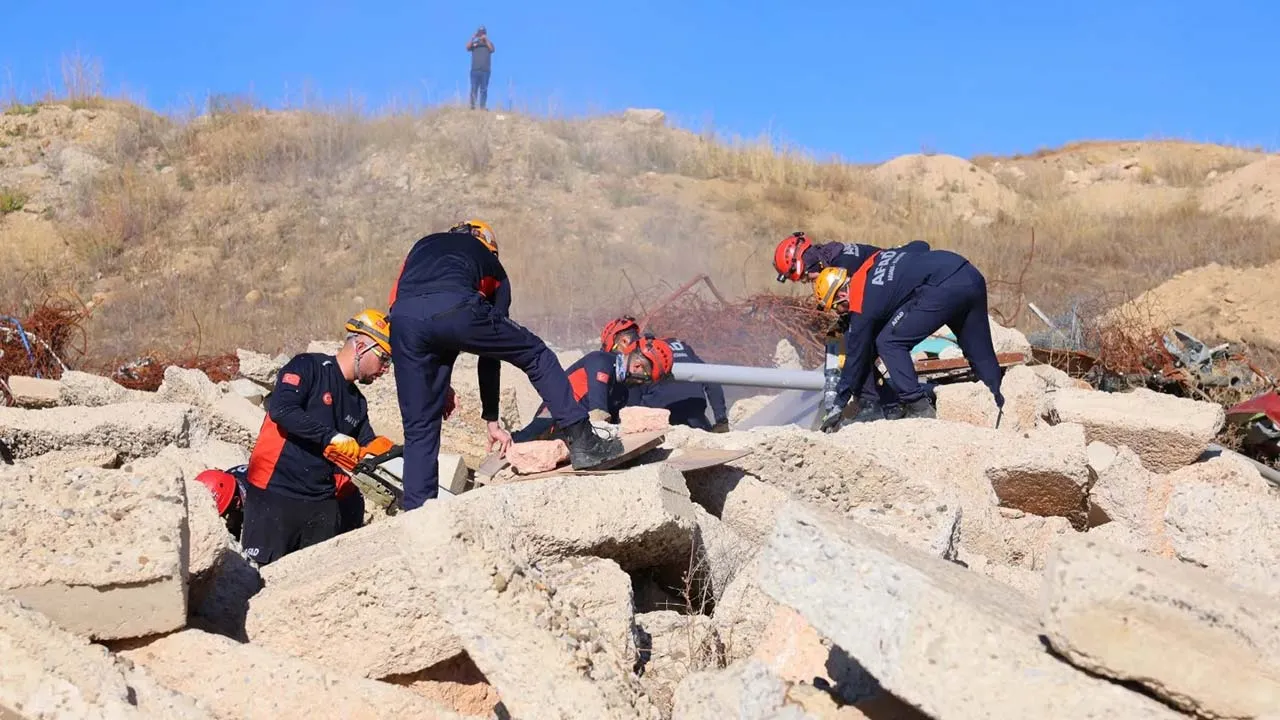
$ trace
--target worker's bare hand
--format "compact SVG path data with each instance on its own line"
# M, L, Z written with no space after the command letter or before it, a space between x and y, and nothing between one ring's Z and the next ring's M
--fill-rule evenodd
M497 444L503 457L512 443L512 437L498 422L494 421L487 422L487 428L489 440L488 451L492 452Z
M446 396L443 414L443 419L448 420L457 406L456 399L456 395L452 387L448 387L446 392Z

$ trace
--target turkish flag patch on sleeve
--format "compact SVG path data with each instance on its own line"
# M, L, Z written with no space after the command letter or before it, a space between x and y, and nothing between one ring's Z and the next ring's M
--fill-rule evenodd
M299 375L295 373L287 373L282 376L281 381L282 383L299 387L301 379Z
M598 371L596 375L597 381L603 383L609 383L610 376L607 372L603 371Z

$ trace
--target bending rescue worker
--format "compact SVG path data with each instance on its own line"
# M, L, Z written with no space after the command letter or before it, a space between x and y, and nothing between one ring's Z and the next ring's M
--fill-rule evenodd
M522 370L539 394L569 447L572 467L586 470L623 454L622 441L599 435L588 419L587 412L575 399L567 374L541 338L508 317L512 301L511 281L498 258L498 247L493 229L483 220L467 220L444 232L430 234L417 241L407 254L390 295L391 346L404 432L404 511L410 511L438 496L438 459L442 419L455 401L449 378L459 352L477 354L482 417L486 422L491 447L496 444L505 452L513 439L499 422L500 374L502 360Z
M874 250L852 272L838 265L822 269L814 283L814 294L822 308L847 314L846 358L837 390L836 406L822 420L822 430L830 432L838 428L854 388L863 387L877 352L887 367L890 382L904 406L904 417L936 417L933 402L917 377L911 353L913 347L946 324L954 332L959 346L978 378L989 388L999 409L1005 402L1000 390L1002 377L991 335L988 314L986 281L980 272L963 257L950 251Z

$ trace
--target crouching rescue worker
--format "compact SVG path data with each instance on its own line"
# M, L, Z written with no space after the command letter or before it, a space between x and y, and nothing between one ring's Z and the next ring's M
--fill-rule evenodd
M392 344L396 382L405 435L403 507L407 512L438 496L438 458L442 418L454 402L450 381L454 362L461 351L477 355L481 409L491 446L497 444L504 453L513 438L499 423L500 363L505 360L525 373L540 396L569 446L574 469L591 468L623 454L622 442L598 434L589 421L586 410L577 402L565 370L541 338L509 318L512 295L511 282L498 257L498 247L493 229L481 220L468 220L447 231L424 236L409 250L390 296Z
M356 383L367 384L381 376L389 366L391 349L388 323L384 314L369 308L347 321L345 342L336 356L309 352L295 356L279 371L266 415L248 465L242 541L246 554L261 566L295 551L334 537L344 528L342 507L349 497L362 498L357 488L327 455L354 463L360 459L360 448L379 439L368 421L367 402ZM349 500L352 509L357 501Z
M1002 378L990 331L986 281L980 272L962 256L949 251L878 250L868 255L853 273L840 266L823 269L814 283L814 293L821 307L847 314L846 357L836 394L836 404L822 420L822 430L830 432L838 428L854 388L863 386L877 354L885 362L893 389L904 405L903 417L936 417L933 401L919 381L911 354L912 348L942 326L949 325L975 374L990 390L999 409L1005 402L1000 390Z
M207 469L198 474L194 480L206 486L213 497L217 511L224 522L229 533L239 541L241 537L245 507L263 492L247 482L248 464L242 464L225 470ZM340 517L339 534L362 527L364 519L364 498L354 485L344 485L345 491L337 491Z
M670 410L670 423L684 425L711 432L727 432L729 428L724 390L720 384L668 380L664 382L633 386L630 390L627 404ZM627 352L640 341L640 326L634 317L624 316L612 320L603 328L601 336L602 351ZM690 345L680 339L668 337L663 339L672 350L673 362L690 363L703 363ZM708 403L715 419L713 425L707 418Z
M673 359L673 349L663 340L644 338L620 352L598 350L589 352L566 369L575 400L595 425L618 424L620 409L628 404L631 389L660 384L670 375ZM544 403L527 426L512 436L516 442L556 438L556 422Z

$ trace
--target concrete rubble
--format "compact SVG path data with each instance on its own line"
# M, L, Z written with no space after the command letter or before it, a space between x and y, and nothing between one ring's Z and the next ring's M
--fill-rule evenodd
M529 479L568 459L563 443L521 443L507 458L520 472L363 527L258 568L229 533L198 473L247 463L278 371L288 359L240 350L240 377L217 384L199 371L169 367L157 392L129 390L105 378L70 370L58 380L10 378L19 407L0 407L0 438L15 464L0 467L0 557L0 716L211 717L867 718L1091 718L1280 717L1280 631L1269 608L1280 595L1280 493L1238 456L1200 457L1224 421L1219 406L1142 392L1096 393L1049 366L1013 367L1006 374L1001 425L986 387L964 382L938 388L938 419L862 422L830 435L783 426L715 434L667 424L666 412L624 411L621 432L663 429L666 442L629 469ZM473 357L463 355L452 376L459 406L442 433L442 483L463 491L467 474L488 454ZM402 439L394 378L390 374L363 388L377 433ZM540 402L520 372L504 367L501 412L508 428L524 426ZM696 448L750 451L719 466L681 472L662 460ZM730 424L770 395L738 400ZM791 366L795 348L779 346L779 364Z
M1280 713L1280 619L1275 610L1275 598L1225 586L1207 572L1169 560L1144 556L1104 543L1083 538L1060 546L1048 566L1041 615L1045 633L1054 649L1080 668L1096 674L1141 685L1173 705L1205 717L1244 718Z

